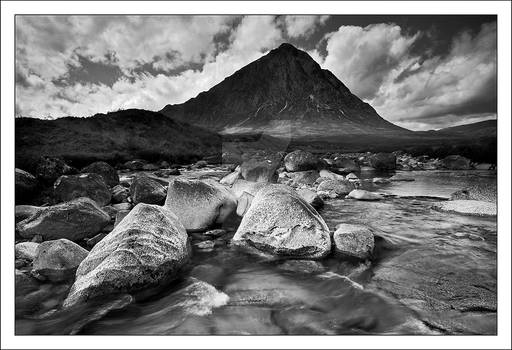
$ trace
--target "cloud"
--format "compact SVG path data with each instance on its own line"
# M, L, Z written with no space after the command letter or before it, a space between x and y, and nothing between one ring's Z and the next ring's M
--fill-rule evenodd
M287 33L290 38L309 37L317 28L319 26L325 23L329 16L323 15L325 16L284 16L284 23Z

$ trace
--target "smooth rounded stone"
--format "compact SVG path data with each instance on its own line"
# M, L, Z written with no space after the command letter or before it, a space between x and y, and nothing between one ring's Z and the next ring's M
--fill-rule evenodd
M332 167L336 168L340 171L345 173L356 172L360 171L360 167L358 163L354 160L347 158L341 158L337 157L333 160Z
M176 272L187 262L190 256L190 248L186 231L176 215L167 208L148 204L140 203L123 219L116 228L94 246L87 257L80 265L76 273L76 279L64 303L64 307L69 307L103 295L125 292L132 292L153 285L161 283L175 276Z
M129 196L130 196L130 192L129 189L121 185L117 185L112 188L111 192L112 196L112 203L121 203L126 202Z
M29 173L21 169L15 168L15 203L23 203L31 199L35 194L37 190L38 184L36 177Z
M309 185L310 185L314 184L316 180L320 177L319 172L316 170L307 170L309 171L304 171L292 172L288 174L292 181L292 186Z
M165 201L166 195L165 187L156 181L146 176L136 176L133 181L130 187L130 191L131 197L135 205L136 204L141 203L162 205Z
M353 190L355 189L355 185L349 181L343 180L333 180L329 179L324 181L319 184L317 188L317 192L326 192L331 193L335 195L335 197L345 196Z
M254 196L255 196L257 192L268 185L267 183L255 182L253 182L241 179L237 179L239 180L236 180L231 188L231 190L236 197L236 198L240 198L244 192L246 192Z
M61 175L65 175L72 174L76 173L76 169L69 166L62 160L58 158L48 157L41 157L36 165L35 176L46 184L50 185L54 183Z
M276 155L269 155L265 156L255 156L255 158L248 159L243 162L240 167L241 176L248 181L268 183L276 183L278 176L276 171L279 167L281 160L280 156Z
M449 155L441 160L441 165L445 168L451 170L467 170L471 168L471 161L468 159L462 156L458 155Z
M73 242L66 239L59 239L57 240L45 241L38 246L33 264L32 274L38 279L43 280L48 280L54 282L64 281L74 277L75 272L81 262L84 260L88 253L88 251Z
M97 234L110 222L110 216L102 210L91 198L79 198L52 206L42 208L37 214L22 221L17 224L16 228L20 235L25 238L32 238L39 234L44 240L48 240L64 238L75 241Z
M123 164L124 168L131 170L143 170L143 168L145 164L145 162L140 160L131 160L133 161L128 161Z
M71 175L64 175L58 178L54 185L54 193L57 199L63 202L82 197L88 197L95 201L101 206L107 205L111 199L111 193L102 176L94 173L85 173L87 174Z
M372 182L375 184L387 184L391 182L392 181L386 178L376 177L377 178L373 178Z
M321 169L323 170L320 170L319 174L321 178L325 178L333 180L345 180L345 177L342 175L340 175L325 169Z
M221 184L230 186L234 184L235 181L242 178L241 170L238 167L238 169L229 174L224 177L219 181Z
M32 261L34 260L39 243L33 242L20 242L22 243L17 243L15 246L15 258L18 259L23 259L31 262Z
M107 233L99 233L93 237L86 240L86 245L90 248L94 247L95 245L105 237L106 237Z
M378 170L392 170L396 169L396 157L394 154L390 153L376 153L378 154L371 155L368 160L371 167Z
M360 189L357 189L352 191L345 197L347 198L370 201L377 200L381 200L383 197L379 194L374 193L369 191Z
M16 205L15 208L15 223L17 223L30 217L38 213L42 208L42 207L35 206L29 205Z
M296 150L286 155L284 159L284 164L287 171L290 172L313 170L318 169L319 165L319 159L311 153L306 151L300 150Z
M348 256L360 259L367 259L371 257L375 244L374 239L374 235L368 227L360 225L344 224L339 224L333 236L333 240L335 252Z
M210 230L205 232L204 235L207 236L214 238L222 236L226 234L227 232L226 230L220 229L213 229L215 230Z
M456 213L465 215L484 216L497 216L497 210L496 203L489 202L485 201L469 200L451 200L449 201L438 202L433 204L433 208L437 210Z
M169 184L165 206L175 213L187 230L192 231L205 230L216 223L223 223L230 215L236 211L237 205L237 201L235 197L227 188L212 180L206 180L202 181L198 180L174 179Z
M201 250L213 250L214 246L215 246L215 242L211 240L206 240L208 241L202 241L195 244L196 247Z
M119 184L119 177L116 170L112 166L105 162L101 161L97 161L89 165L81 170L81 173L94 173L102 176L105 182L109 187L113 187Z
M298 273L311 274L316 274L324 272L326 269L320 262L312 260L289 260L285 262L278 265L281 270Z
M329 229L321 216L294 191L282 185L269 185L258 192L253 200L252 204L244 216L237 231L232 239L232 243L243 246L252 248L278 256L286 256L306 259L321 258L329 254L331 247Z
M297 190L297 193L309 204L313 207L316 208L320 208L324 205L324 201L323 200L316 192L306 188L302 188Z
M132 204L127 202L123 202L125 203L112 204L112 207L116 209L118 212L121 211L130 211L132 208Z

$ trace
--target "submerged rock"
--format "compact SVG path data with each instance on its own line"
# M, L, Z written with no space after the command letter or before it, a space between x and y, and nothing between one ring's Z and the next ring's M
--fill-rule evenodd
M87 197L95 201L101 206L107 205L111 199L111 193L102 176L94 173L86 173L88 174L70 175L64 175L60 177L57 180L54 185L54 194L59 201L69 201L76 198Z
M331 197L337 197L344 196L351 192L351 191L355 189L355 185L349 181L343 180L333 180L329 179L320 183L317 188L317 192L325 192L329 193Z
M102 161L98 161L91 164L81 170L82 173L94 173L102 176L105 182L109 187L113 187L119 184L119 177L116 170L112 166L107 163Z
M264 252L280 256L290 256L307 259L323 257L330 253L331 246L329 230L321 216L294 191L282 185L269 185L257 193L249 209L244 216L240 225L233 239L233 243L244 246L253 247Z
M38 182L35 176L27 172L17 168L15 168L15 203L25 203L31 199L35 194L38 186Z
M18 223L16 227L20 235L25 238L32 238L38 234L45 240L64 238L75 241L97 234L110 222L110 216L99 208L96 202L88 198L79 198L71 201L48 207L41 208L41 210L34 215Z
M440 202L433 204L433 208L437 210L462 214L466 215L485 216L496 216L497 212L496 203L489 202L485 201L469 200L452 200L450 201L446 201Z
M174 278L175 273L188 261L190 253L190 247L185 229L175 214L165 207L140 203L136 206L122 221L117 227L91 249L87 257L80 265L76 273L76 280L71 289L67 298L64 302L64 307L68 307L102 295L134 291L152 285L160 283L169 278Z
M66 239L59 239L57 240L46 241L38 245L35 258L33 264L32 274L37 278L41 280L48 280L54 282L64 281L74 277L74 274L80 263L84 260L88 253L88 251L76 244Z
M333 236L333 240L336 252L341 254L360 259L368 259L372 255L375 243L374 242L374 236L371 230L365 226L359 225L339 224Z
M284 159L284 164L287 171L290 172L314 170L318 169L319 165L319 159L310 152L300 150L296 150L286 155Z
M166 192L165 187L158 182L146 176L136 176L133 181L130 187L130 192L132 200L136 204L141 203L162 205L165 201L166 196Z
M375 200L379 200L383 198L380 194L378 194L365 190L359 189L357 189L352 191L345 197L360 200L366 200L370 201Z
M236 211L237 201L233 194L226 188L215 181L205 180L203 181L197 180L175 179L169 183L165 205L169 209L176 214L187 230L192 231L204 230L216 223L223 223L230 214Z

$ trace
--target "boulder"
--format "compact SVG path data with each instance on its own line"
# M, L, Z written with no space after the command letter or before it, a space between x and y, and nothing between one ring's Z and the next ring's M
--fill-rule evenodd
M130 190L127 188L120 185L115 185L111 190L112 197L111 199L112 203L120 203L127 202L128 198L130 195Z
M166 196L166 192L165 187L155 180L143 175L139 175L134 178L130 187L130 191L131 197L135 205L136 204L141 203L162 205L164 203Z
M15 222L17 223L30 217L34 215L43 208L40 208L42 207L27 205L16 205L15 208Z
M355 185L349 181L343 180L333 180L330 179L323 181L319 184L317 188L317 192L326 192L335 197L345 196L353 190L355 189Z
M102 176L105 182L109 187L113 187L119 184L119 177L116 170L112 166L107 163L102 161L98 161L91 164L81 170L81 173L94 173Z
M104 295L127 292L129 293L153 285L161 284L172 279L180 268L188 261L190 254L190 247L185 229L177 217L168 208L142 203L136 206L112 232L95 245L80 265L76 273L76 279L63 305L66 308Z
M482 216L497 216L497 210L496 203L486 201L472 200L451 200L449 201L439 202L433 204L433 208L437 210L456 213L465 215Z
M284 159L284 163L285 167L288 172L304 171L309 170L314 170L318 169L319 165L319 159L310 152L300 150L296 150L286 155Z
M15 168L15 203L26 203L31 200L36 193L38 186L38 182L35 176L27 172L17 168Z
M315 192L311 190L306 188L301 188L303 189L298 189L297 192L308 204L315 208L321 208L324 204L324 202L322 198Z
M41 180L44 184L49 185L54 183L59 177L63 175L76 174L77 170L69 166L62 160L58 158L48 157L41 157L37 163L35 173L36 177Z
M360 167L358 163L354 160L347 158L342 158L336 157L333 162L332 167L338 169L338 171L345 173L355 172L359 172L360 171Z
M269 185L259 191L254 198L250 207L244 216L238 229L233 238L232 243L246 247L250 247L274 255L306 259L323 258L331 251L331 244L329 230L321 216L294 191L283 185Z
M66 239L59 239L44 242L38 245L35 258L34 257L32 273L35 278L42 280L48 280L54 282L64 281L74 277L75 272L79 265L85 258L88 254L88 251L73 242Z
M58 178L54 185L54 192L55 196L58 200L63 202L82 197L86 197L90 198L98 203L98 205L103 206L111 202L111 193L102 176L94 173L85 173L87 174L71 175L64 175Z
M368 201L379 200L383 198L380 194L378 194L365 190L360 189L356 189L352 191L345 197L348 198L360 200L364 200Z
M379 153L372 155L368 158L370 166L378 170L392 170L396 169L396 157L394 154L390 153Z
M372 255L375 243L374 240L374 236L371 230L365 226L361 225L343 224L339 224L333 236L333 240L335 252L358 259L368 259Z
M319 173L320 177L329 179L334 180L345 180L345 177L342 175L340 175L325 169L321 169Z
M165 206L175 213L179 219L188 231L198 231L207 229L215 223L223 223L226 218L237 209L237 201L235 197L227 188L213 180L205 180L203 181L197 180L175 179L170 181L165 202Z
M155 164L150 163L148 164L144 164L142 168L142 170L147 171L154 171L159 169L159 166Z
M15 259L21 259L32 262L36 256L36 252L39 245L39 243L31 242L20 242L15 245Z
M30 239L39 234L45 240L64 238L75 241L97 234L110 222L110 216L101 210L99 206L93 200L83 197L67 202L43 208L34 215L18 223L16 228L21 236Z
M451 170L466 170L471 169L471 161L468 159L462 156L458 155L450 155L441 160L441 163L444 168Z
M131 160L133 161L128 161L123 164L124 168L134 171L139 170L143 170L143 168L145 164L145 162L141 160Z
M253 156L255 157L246 160L241 164L240 169L242 177L246 180L256 182L265 182L275 183L277 180L277 175L276 171L279 167L281 160L280 155L266 155L264 156Z
M232 186L236 180L241 179L242 177L241 171L239 167L238 166L236 170L222 178L220 181L221 184L229 186Z
M308 171L300 171L296 172L288 173L289 176L292 180L292 186L297 187L303 185L310 185L314 184L316 180L320 177L319 172L316 170L310 170Z

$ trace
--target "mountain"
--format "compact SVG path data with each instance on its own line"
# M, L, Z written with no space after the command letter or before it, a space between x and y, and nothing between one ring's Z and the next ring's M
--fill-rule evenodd
M385 120L369 105L356 96L331 72L322 68L306 53L289 44L283 44L259 59L247 65L208 90L182 104L166 105L160 112L172 118L210 129L225 134L238 134L260 132L275 136L329 136L361 134L386 134L407 133L408 131Z
M473 123L452 127L450 127L438 130L434 133L441 134L449 134L466 137L497 137L497 120L495 119Z
M207 155L215 155L220 157L222 145L220 136L204 129L174 120L159 113L145 110L131 109L105 114L99 114L86 118L67 117L54 120L45 120L30 118L15 118L15 154L16 166L29 170L36 159L43 155L48 156L62 157L75 166L80 167L96 160L104 160L113 163L139 158L150 160L165 160L173 162L186 162L201 158Z

